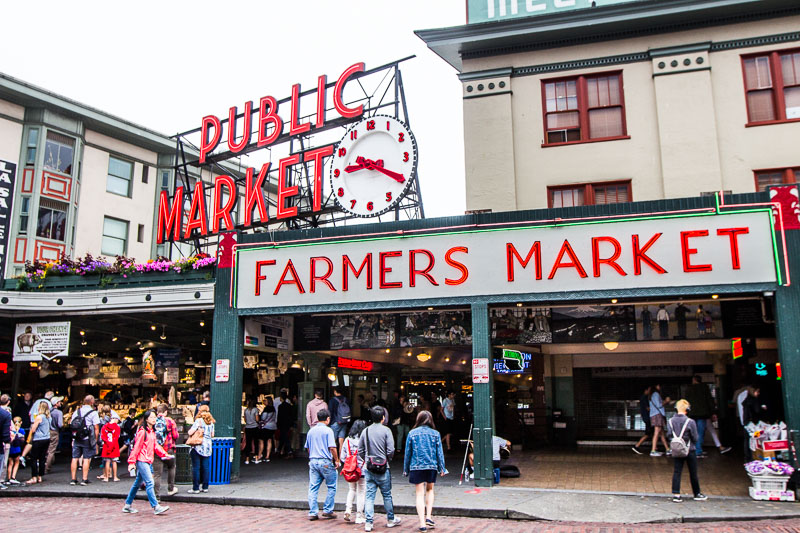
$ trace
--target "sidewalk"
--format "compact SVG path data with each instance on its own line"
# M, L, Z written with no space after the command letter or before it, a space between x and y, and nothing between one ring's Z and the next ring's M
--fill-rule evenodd
M711 496L707 502L694 502L690 498L679 504L671 502L668 494L612 493L570 490L536 489L499 485L492 488L478 489L469 484L458 486L458 472L461 465L457 457L448 457L448 468L451 474L437 480L435 514L447 516L579 522L634 523L731 521L800 517L800 506L796 503L754 501L748 498ZM275 460L257 465L242 465L240 481L229 485L211 486L207 494L192 495L185 493L191 486L179 485L180 492L172 497L163 496L163 501L198 502L218 504L299 509L307 509L307 470L305 460ZM61 460L42 484L28 487L19 486L0 491L0 497L27 496L78 496L106 498L118 498L122 502L132 481L125 471L120 471L121 482L104 483L96 479L101 470L95 467L90 472L91 485L85 486L69 486L68 466ZM401 461L392 461L393 497L396 512L403 514L414 514L414 492L406 478L401 476ZM336 496L337 510L343 509L347 491L347 484L340 478ZM27 470L17 477L21 480L29 478ZM325 499L323 486L320 500Z

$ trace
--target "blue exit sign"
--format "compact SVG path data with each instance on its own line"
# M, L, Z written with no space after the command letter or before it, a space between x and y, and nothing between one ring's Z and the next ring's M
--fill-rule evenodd
M468 24L477 23L548 14L559 12L633 2L642 0L468 0Z

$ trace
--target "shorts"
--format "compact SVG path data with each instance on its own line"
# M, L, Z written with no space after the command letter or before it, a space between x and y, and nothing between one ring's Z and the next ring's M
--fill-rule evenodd
M335 439L341 438L343 439L347 437L347 423L333 423L330 427L333 431Z
M119 457L113 457L115 458L107 457L102 457L102 460L104 465L108 465L112 463L113 462L119 463Z
M427 483L432 484L436 482L437 471L432 469L428 469L426 470L414 470L410 471L409 476L409 483L414 484Z
M451 420L447 418L443 419L441 423L442 427L441 434L443 435L452 434L453 432L454 420Z
M261 430L260 428L260 439L265 440L270 440L274 437L275 431L276 430L262 428Z
M9 459L16 459L21 456L21 450L18 452L9 453Z
M664 428L666 424L666 420L664 416L665 415L657 414L650 417L651 424L654 428L657 427Z
M95 455L95 447L90 445L89 443L75 443L74 441L72 448L72 459L78 459L82 457L84 459L92 459Z
M245 428L245 436L248 443L251 443L259 439L259 428L255 427L256 428Z

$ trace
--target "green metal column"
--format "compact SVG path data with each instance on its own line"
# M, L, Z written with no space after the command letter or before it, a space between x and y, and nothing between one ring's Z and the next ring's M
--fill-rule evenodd
M775 304L776 335L778 343L778 352L782 373L782 386L786 423L790 429L800 429L800 330L797 326L797 320L800 315L800 261L800 230L791 230L786 232L786 238L791 278L792 283L789 287L782 286L777 289Z
M230 268L219 268L216 279L215 293L210 390L211 398L210 410L216 420L215 431L217 437L236 437L231 475L232 480L239 480L240 452L239 440L241 432L243 369L243 319L239 317L237 311L229 306L229 297L231 289ZM229 378L227 382L217 382L215 377L217 361L224 359L229 361Z
M491 372L492 364L491 335L488 305L484 303L475 303L471 305L473 359L485 358L489 360L490 376L489 383L484 384L478 383L473 384L474 418L473 436L474 446L475 485L479 487L491 487L493 483L492 452L492 437L494 433L494 393L493 376Z

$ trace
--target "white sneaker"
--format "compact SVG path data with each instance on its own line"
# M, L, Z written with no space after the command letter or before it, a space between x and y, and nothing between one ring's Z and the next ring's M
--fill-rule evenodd
M162 514L168 511L169 510L169 506L163 506L159 504L154 509L154 515L157 515Z
M393 520L387 522L387 528L392 528L397 526L401 523L402 519L401 518L396 516Z
M654 451L650 453L651 458L652 457L659 457L663 456L663 453L658 451Z
M364 531L367 532L371 532L373 529L373 524L368 522L365 522L365 526Z
M199 494L200 492L199 490L189 489L187 492L187 493L192 494Z
M366 521L364 517L362 516L357 516L354 523L357 524L364 524Z
M173 487L175 488L168 490L167 494L168 496L172 496L178 493L179 489L177 487Z
M250 460L248 459L245 460L245 465L249 465L250 464Z
M123 508L123 513L129 513L131 514L139 512L135 509L129 504L125 504Z

